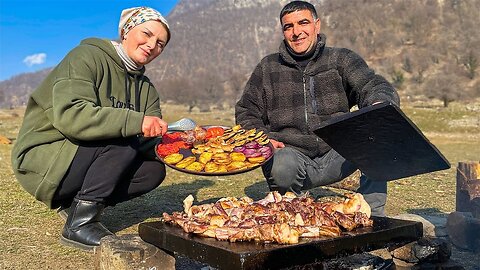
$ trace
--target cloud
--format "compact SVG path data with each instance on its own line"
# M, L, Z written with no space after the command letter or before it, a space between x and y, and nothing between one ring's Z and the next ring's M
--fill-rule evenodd
M24 63L29 67L34 66L32 65L42 64L45 62L47 55L44 53L37 53L39 54L35 54L27 56L23 61L23 63Z

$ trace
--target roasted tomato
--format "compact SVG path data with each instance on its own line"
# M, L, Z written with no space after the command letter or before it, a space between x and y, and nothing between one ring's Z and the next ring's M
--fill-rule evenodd
M182 136L182 132L174 132L172 133L167 133L162 136L162 143L164 144L168 144L179 141L182 141L181 134Z
M191 145L181 140L182 141L177 141L172 143L174 146L179 148L180 149L187 149L191 148Z
M179 148L173 144L159 144L156 150L157 150L158 155L162 156L160 157L165 157L171 154L176 153L179 151Z
M212 128L208 128L206 132L207 132L206 139L214 138L220 136L224 134L224 129L221 127L210 127Z

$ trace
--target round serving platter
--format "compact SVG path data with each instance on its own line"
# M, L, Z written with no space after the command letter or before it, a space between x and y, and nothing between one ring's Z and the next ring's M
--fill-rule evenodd
M247 168L243 169L224 172L215 172L195 171L179 168L172 164L169 164L164 161L164 158L159 155L156 150L158 146L162 142L156 144L155 151L156 156L158 160L159 160L169 167L178 171L183 172L188 174L208 176L216 176L233 175L247 172L255 169L263 165L271 159L274 152L274 148L271 142L265 145L271 149L272 154L261 163L259 163L254 166ZM184 156L184 158L191 156L195 156L198 161L200 154L193 154L190 149L180 149L178 152ZM213 127L221 127L225 130L231 128L226 126L205 125L200 127L207 129Z

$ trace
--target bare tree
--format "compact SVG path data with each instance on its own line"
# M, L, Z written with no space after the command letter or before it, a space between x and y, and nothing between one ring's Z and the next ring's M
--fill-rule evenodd
M462 89L459 88L459 84L460 78L456 74L452 73L445 73L439 74L428 79L425 83L425 87L424 91L430 99L439 99L443 101L444 107L448 107L449 103L453 101L459 100L462 96Z

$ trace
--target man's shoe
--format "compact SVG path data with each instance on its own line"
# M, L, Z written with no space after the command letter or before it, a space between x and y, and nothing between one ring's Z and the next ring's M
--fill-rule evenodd
M61 242L67 245L87 250L90 250L100 245L100 239L108 235L115 235L107 229L99 220L102 212L105 206L97 202L79 200L75 199L72 204L68 217L63 229L61 237Z

